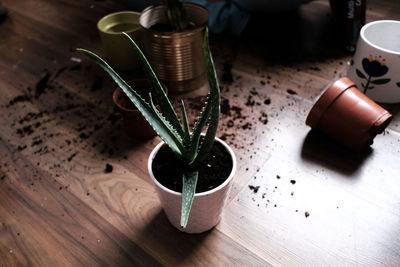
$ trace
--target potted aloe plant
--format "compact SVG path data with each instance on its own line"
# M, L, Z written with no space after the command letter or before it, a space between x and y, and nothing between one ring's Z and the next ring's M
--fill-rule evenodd
M206 83L205 67L202 58L202 47L204 32L208 23L209 15L207 9L200 5L188 2L182 3L178 0L164 0L162 4L149 7L142 11L139 19L139 23L143 29L143 43L144 51L151 65L154 69L160 80L164 82L171 92L179 93L193 90L198 88Z
M158 194L168 218L173 225L182 231L192 233L198 233L206 231L212 228L218 223L223 206L231 186L236 167L236 160L233 152L230 147L216 136L220 113L220 91L213 61L208 44L208 31L206 31L203 42L203 53L210 90L207 101L192 129L190 130L185 107L183 101L181 101L182 124L179 119L149 63L136 43L126 34L136 53L147 77L151 84L152 94L149 95L149 104L134 90L134 85L130 86L102 59L92 52L82 49L77 49L92 59L106 71L124 92L163 141L154 148L149 158L148 167L150 176L156 187ZM158 110L153 101L153 96L158 106Z

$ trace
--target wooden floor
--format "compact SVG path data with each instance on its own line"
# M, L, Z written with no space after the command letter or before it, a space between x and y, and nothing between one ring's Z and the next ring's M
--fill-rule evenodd
M385 134L377 136L368 154L357 155L347 151L323 136L311 132L304 122L312 103L328 84L345 74L351 56L337 47L328 1L315 1L300 8L297 13L270 17L255 16L242 39L211 36L212 47L222 88L223 112L218 135L229 143L237 155L238 167L231 193L221 221L212 231L198 235L183 234L170 226L147 174L147 157L159 138L143 142L132 140L123 131L122 122L112 103L111 96L115 86L99 68L74 51L77 46L103 53L95 24L103 15L123 8L112 1L22 0L3 0L9 15L0 25L0 266L116 266L191 265L202 266L335 265L377 265L400 266L400 122L399 105L385 106L395 115ZM400 19L400 4L398 0L368 0L367 21L381 19ZM191 118L199 111L202 90L183 96L192 109ZM113 167L111 172L105 172L107 163Z

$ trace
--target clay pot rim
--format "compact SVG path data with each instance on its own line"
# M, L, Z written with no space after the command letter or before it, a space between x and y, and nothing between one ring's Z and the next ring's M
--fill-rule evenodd
M372 125L370 129L370 135L372 138L372 139L378 134L382 133L385 129L390 123L393 117L393 115L389 112L387 111L384 113L379 117L376 120Z
M336 100L347 90L352 87L356 87L356 84L346 77L344 77L334 82L329 88L325 90L325 91L319 98L313 106L308 115L306 121L306 125L308 125L312 128L316 128L320 120L323 115Z
M126 96L125 94L120 87L118 87L114 90L113 95L113 101L116 106L122 110L128 112L139 112L135 105L133 109L131 109L127 108L119 103L118 98L122 93L125 97ZM150 83L148 79L146 78L139 78L135 79L129 80L126 82L130 85L132 84L136 84L140 87L144 88L148 86L149 92L151 92ZM161 82L160 83L164 90L166 94L167 96L168 94L168 90L165 84Z
M194 194L195 198L207 196L214 193L220 190L229 184L235 175L237 166L235 154L230 146L225 142L219 138L215 136L215 141L217 141L225 147L226 151L230 154L232 161L232 168L230 173L226 180L218 186L210 190ZM152 168L152 164L156 155L160 149L166 142L161 141L158 145L154 147L148 158L148 169L149 175L154 183L161 189L166 192L173 195L181 197L182 193L174 191L166 187L159 182L154 176Z

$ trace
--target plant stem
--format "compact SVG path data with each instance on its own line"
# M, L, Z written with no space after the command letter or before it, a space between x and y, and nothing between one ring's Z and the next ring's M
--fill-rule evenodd
M366 85L365 85L363 93L366 94L366 92L368 89L370 83L371 77L371 75L369 75L368 78Z

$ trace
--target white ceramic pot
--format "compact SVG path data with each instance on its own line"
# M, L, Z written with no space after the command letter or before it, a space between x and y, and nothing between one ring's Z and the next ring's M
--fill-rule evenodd
M359 90L375 101L385 103L400 103L400 21L388 20L381 20L369 23L363 26L360 32L360 38L357 44L356 52L353 58L352 64L349 69L347 75L352 81L356 83Z
M228 178L219 186L211 190L195 194L187 225L184 229L180 226L182 194L171 190L160 184L154 176L152 169L153 160L159 150L165 143L163 142L159 143L153 150L150 155L148 161L148 170L151 178L155 185L162 206L171 224L181 231L188 233L201 233L211 229L221 220L221 214L231 187L233 178L236 170L236 158L231 148L224 142L217 137L216 140L223 145L231 156L232 160L232 169Z

